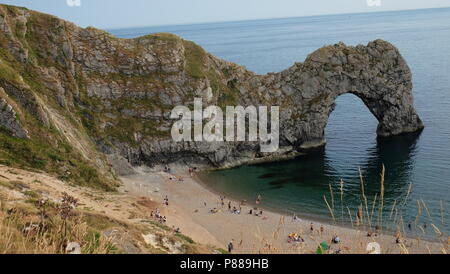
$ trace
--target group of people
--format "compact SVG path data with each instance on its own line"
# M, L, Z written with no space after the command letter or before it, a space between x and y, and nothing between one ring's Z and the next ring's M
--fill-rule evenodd
M245 200L241 201L238 206L232 204L232 203L231 199L227 204L228 211L233 214L241 214L242 212L242 206L245 205ZM263 215L263 211L255 207L249 210L248 214L253 215L258 217ZM221 207L224 208L226 203L225 202L226 197L221 195L219 196ZM211 209L208 211L213 214L219 212L218 208L215 207ZM261 197L262 196L258 195L257 201L261 202ZM204 202L204 206L206 207L207 206L206 202Z
M233 207L233 208L229 210L234 214L240 214L241 212L241 208L239 205L239 209L234 206Z
M182 182L184 181L183 177L178 177L171 175L169 178L170 181L178 182Z
M156 218L159 222L164 224L165 223L167 222L167 218L161 214L161 212L159 208L156 208L153 212L153 209L150 214L151 219L152 218ZM167 195L166 195L163 201L163 203L165 206L169 206L169 199Z
M294 242L295 243L301 243L305 241L300 235L294 232L295 233L290 233L288 236L288 243Z
M156 218L158 221L159 222L163 224L167 222L167 220L165 216L161 215L160 209L158 208L156 208L154 212L152 209L150 216L152 218Z
M320 225L319 231L318 231L320 234L321 236L324 232L324 228L323 225ZM313 233L314 233L314 223L311 222L310 227L310 232Z
M179 226L178 228L175 228L175 226L172 226L172 229L174 233L181 233Z
M336 235L335 234L332 238L332 241L330 241L334 244L337 244L341 242L340 237Z
M170 182L171 181L178 182L183 182L184 180L182 176L178 177L172 174L171 171L172 171L170 167L167 164L164 168L164 172L167 173L168 173L169 177Z
M249 210L249 215L253 215L259 217L263 215L263 211L261 210L259 210L259 212L257 207L254 208Z
M237 206L232 206L232 204L230 200L228 203L228 208L229 212L233 213L234 214L240 214L242 209L241 207L242 203L239 205L239 208L235 207ZM225 196L221 196L221 201L222 207L224 206L224 202Z

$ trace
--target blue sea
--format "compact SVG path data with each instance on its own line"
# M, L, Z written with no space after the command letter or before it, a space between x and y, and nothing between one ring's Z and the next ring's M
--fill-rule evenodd
M420 134L402 136L385 140L377 140L376 135L377 122L360 99L351 94L338 97L336 110L331 114L326 131L327 144L325 148L289 161L245 166L229 170L210 172L202 175L209 187L230 197L254 201L258 194L262 194L264 206L283 213L333 221L323 196L333 209L335 223L346 225L352 215L354 221L357 208L362 205L366 216L371 216L371 225L378 224L393 230L398 226L408 233L424 233L428 236L434 235L433 224L446 234L450 231L450 98L450 8L421 10L336 15L200 24L108 30L120 38L131 38L158 32L170 32L197 43L216 56L240 64L257 73L278 72L304 60L308 54L321 47L341 41L349 45L366 44L370 41L381 38L394 44L400 51L412 70L416 107L427 128ZM381 166L386 166L384 201L382 218L378 218ZM361 195L359 168L363 176L368 204L367 211ZM342 200L340 195L341 179L344 183Z

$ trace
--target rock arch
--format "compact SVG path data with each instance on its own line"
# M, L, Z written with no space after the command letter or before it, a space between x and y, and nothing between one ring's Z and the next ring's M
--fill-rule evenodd
M278 94L270 100L285 106L293 106L282 110L281 138L287 144L291 144L301 148L306 148L324 144L324 132L329 116L334 109L337 97L343 94L350 93L359 97L379 122L377 133L379 137L387 137L421 130L424 126L414 107L412 91L412 77L409 67L397 49L389 43L381 40L376 40L365 46L348 47L342 43L321 48L308 56L304 63L298 63L286 70L278 74L270 74L263 77L261 85L272 87L269 93Z

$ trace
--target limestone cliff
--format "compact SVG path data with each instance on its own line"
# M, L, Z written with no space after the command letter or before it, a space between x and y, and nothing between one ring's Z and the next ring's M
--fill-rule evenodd
M385 137L419 130L424 127L413 106L411 72L397 49L388 42L377 40L366 45L347 46L342 43L324 47L310 54L306 60L278 73L257 75L240 66L214 57L195 44L170 34L155 34L133 39L119 39L106 32L91 28L84 29L52 16L11 6L0 5L0 86L16 105L16 112L21 113L14 122L8 117L0 119L4 138L13 143L6 135L12 135L16 138L29 138L20 142L44 145L46 150L30 148L31 153L40 154L37 158L45 161L39 168L55 167L55 172L73 172L86 165L94 165L102 177L112 177L106 158L112 159L112 163L123 162L123 158L133 165L144 164L151 165L178 161L215 166L231 166L266 156L280 156L324 144L324 130L338 95L352 93L359 97L378 120L378 135ZM280 151L275 155L261 155L258 143L247 142L241 143L172 142L170 131L173 120L169 119L170 112L175 105L192 105L194 97L200 97L210 105L280 105ZM7 162L13 153L10 146L2 146L0 156ZM15 162L25 164L28 160L24 157Z

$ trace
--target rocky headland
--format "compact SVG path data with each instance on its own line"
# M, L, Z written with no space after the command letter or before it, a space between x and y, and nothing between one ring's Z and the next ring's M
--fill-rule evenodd
M321 48L310 54L305 61L278 73L258 75L236 64L222 60L210 54L194 43L171 34L161 33L130 39L119 39L104 31L92 28L82 28L52 16L13 6L0 5L0 80L2 144L0 158L4 164L28 166L58 174L62 179L73 180L83 185L97 185L103 188L114 188L116 173L125 174L132 172L132 166L143 165L150 166L173 163L182 163L213 167L228 167L256 160L288 157L309 148L325 145L324 130L338 96L349 92L359 97L379 122L377 133L381 138L421 130L423 125L413 105L411 73L409 67L395 46L383 40L376 40L367 45L349 46L339 43ZM260 153L259 142L173 142L170 133L173 122L169 115L173 107L179 105L192 106L194 98L202 98L204 104L221 106L248 105L280 106L280 151L270 154Z

